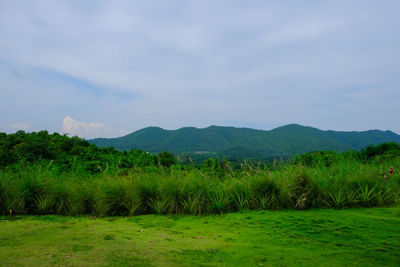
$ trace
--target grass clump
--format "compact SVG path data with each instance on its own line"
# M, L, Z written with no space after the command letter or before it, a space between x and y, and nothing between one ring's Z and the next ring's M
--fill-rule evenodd
M133 169L127 173L118 175L103 173L82 177L73 172L60 175L41 168L21 168L17 171L5 169L0 170L0 214L8 214L11 209L14 214L48 214L71 215L88 214L98 216L125 216L145 214L192 214L196 215L213 213L218 214L235 211L291 208L303 210L313 208L333 208L337 209L362 207L389 206L399 202L400 188L400 177L398 173L390 174L386 171L391 166L400 166L400 161L397 157L391 161L364 161L346 156L324 157L320 160L308 161L304 164L299 160L272 168L246 164L242 169L226 171L224 175L199 170L195 168L178 169L175 165L168 168L160 168L157 172L140 169Z
M250 207L254 209L258 209L262 210L267 209L274 209L282 207L281 196L281 189L279 184L274 179L269 176L261 176L250 180L251 199L250 203L251 203Z
M315 207L318 207L322 205L322 199L323 195L320 187L316 181L314 181L310 174L304 168L300 168L295 174L293 178L293 184L289 185L289 196L292 201L295 208L298 209L307 209Z

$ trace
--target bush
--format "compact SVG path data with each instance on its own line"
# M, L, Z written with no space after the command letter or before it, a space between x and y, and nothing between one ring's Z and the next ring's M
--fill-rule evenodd
M176 161L174 157L171 153L165 151L160 153L156 156L156 162L161 166L166 167L170 167L175 164L176 164Z
M89 175L85 172L80 173L76 171L59 175L51 168L58 168L57 163L50 163L45 167L40 163L21 164L14 168L0 170L0 213L4 215L11 209L14 214L56 214L67 215L90 214L98 216L120 216L156 213L161 214L174 214L183 213L196 215L214 213L225 213L230 211L290 208L303 209L326 207L338 209L353 207L368 207L393 205L399 201L400 193L400 174L391 175L386 171L391 164L374 161L362 162L349 156L348 160L333 161L330 167L321 164L307 167L302 164L289 164L278 166L270 170L248 164L240 170L227 171L222 175L193 168L135 168L125 172L109 172L113 167L106 164L104 169L96 174ZM220 164L213 160L208 166L213 170ZM75 161L69 162L76 170L81 168Z
M280 199L281 195L281 191L280 187L276 181L270 177L256 177L250 180L250 187L251 197L250 204L253 209L275 209L280 207L281 205Z
M292 183L289 190L290 190L289 195L294 204L295 209L308 209L313 207L317 207L321 206L322 200L322 192L319 186L312 178L308 172L303 168L299 168L293 179Z

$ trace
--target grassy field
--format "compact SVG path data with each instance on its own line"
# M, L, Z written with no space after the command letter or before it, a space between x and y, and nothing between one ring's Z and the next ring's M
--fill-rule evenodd
M400 206L386 208L350 209L341 210L319 209L303 211L290 210L270 211L244 211L222 215L193 216L189 215L147 215L128 217L66 217L53 215L33 216L0 217L0 266L169 266L266 266L270 265L289 266L400 266Z

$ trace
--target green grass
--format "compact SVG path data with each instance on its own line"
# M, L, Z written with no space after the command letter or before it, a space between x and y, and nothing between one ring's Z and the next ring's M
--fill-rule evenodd
M395 205L400 199L400 174L391 175L387 174L389 163L365 163L352 160L335 163L328 167L322 165L313 167L291 164L283 165L273 170L250 167L226 173L222 176L215 176L203 173L198 169L184 170L165 169L158 173L144 172L132 173L128 176L108 175L94 175L86 178L69 173L60 176L27 169L18 173L0 170L0 215L8 214L11 209L14 214L46 215L44 214L72 215L87 214L99 216L116 216L154 214L220 214L233 211L295 208L299 209L320 208L332 208L336 209ZM400 166L400 162L395 162L394 167Z
M8 214L11 209L14 214L25 214L43 215L47 214L70 215L89 214L99 216L115 216L151 214L220 214L233 211L295 208L299 209L320 208L336 208L389 206L400 202L400 173L394 175L382 174L382 170L388 170L387 166L350 161L336 164L329 167L308 167L289 164L272 171L260 169L242 170L227 173L221 177L206 175L197 170L180 170L166 169L159 173L135 173L129 176L94 175L87 178L66 174L61 177L28 170L19 173L0 171L0 215Z
M332 209L315 209L304 211L288 210L274 211L242 211L220 215L195 216L187 215L147 215L128 217L65 217L57 215L0 217L0 266L165 266L267 266L271 265L292 266L400 266L400 206L386 208L372 208L336 210Z

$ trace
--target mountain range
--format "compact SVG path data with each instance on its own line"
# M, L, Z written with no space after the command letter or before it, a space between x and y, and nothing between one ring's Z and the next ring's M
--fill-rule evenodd
M211 155L221 154L230 159L236 160L251 159L264 159L278 157L289 157L296 154L313 151L326 150L342 151L351 150L359 150L369 145L375 145L386 142L395 142L400 143L400 136L391 131L372 130L364 131L353 131L347 132L330 130L326 131L311 127L294 124L290 124L270 130L259 130L247 128L241 128L217 126L212 126L201 129L193 127L186 127L175 130L167 130L157 127L148 127L119 138L97 138L88 141L100 147L113 147L119 150L129 150L134 148L157 154L162 151L168 151L175 154L189 154L207 157Z

